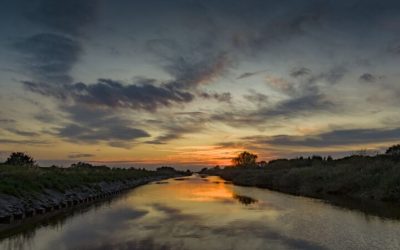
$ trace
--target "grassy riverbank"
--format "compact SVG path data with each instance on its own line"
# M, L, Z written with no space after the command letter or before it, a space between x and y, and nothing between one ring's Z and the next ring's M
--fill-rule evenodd
M12 234L20 229L61 214L81 206L86 206L95 202L104 200L121 193L126 190L146 184L150 182L190 174L186 172L178 171L169 167L162 167L154 171L142 169L133 169L111 168L104 166L95 166L85 163L80 163L74 164L67 168L55 167L40 167L36 165L34 161L19 161L20 157L13 157L18 159L14 161L7 160L7 163L0 164L0 238L8 236Z
M71 209L82 204L90 204L94 202L103 200L135 187L154 181L175 177L187 175L191 173L176 170L170 167L161 167L154 171L142 169L136 169L110 168L106 166L94 166L90 164L80 162L67 168L55 167L40 167L28 156L22 153L18 153L11 156L6 163L0 165L0 232L9 230L24 224L27 221L43 218L57 214L67 209Z
M260 187L297 195L321 198L332 196L340 196L366 200L374 200L396 202L400 202L400 161L398 156L383 155L371 156L362 156L358 155L335 160L331 159L324 159L320 157L291 159L292 160L282 159L272 161L262 167L225 167L224 169L216 168L204 170L201 173L219 176L238 185Z
M88 164L83 164L74 167L66 168L52 167L48 168L38 167L16 166L4 164L0 164L0 194L5 194L17 197L25 197L41 193L46 189L56 190L62 192L78 187L104 182L109 183L119 181L133 180L152 177L156 177L161 175L175 177L178 172L172 170L168 171L163 170L159 171L151 171L139 169L130 169L110 168L103 166L92 166Z

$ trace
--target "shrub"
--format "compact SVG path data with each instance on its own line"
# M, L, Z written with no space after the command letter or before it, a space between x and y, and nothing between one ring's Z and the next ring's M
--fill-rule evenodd
M18 166L31 166L29 167L35 166L35 162L33 158L30 156L22 152L12 152L6 161L5 163L9 165Z

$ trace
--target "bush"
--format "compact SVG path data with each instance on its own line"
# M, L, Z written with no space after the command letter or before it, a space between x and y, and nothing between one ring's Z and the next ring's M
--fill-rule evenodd
M12 152L6 161L5 163L9 165L16 166L28 166L30 167L35 166L35 162L33 158L30 156L22 152Z
M396 145L394 145L390 147L386 150L386 154L388 155L395 156L400 156L400 144Z
M257 165L256 158L257 160L257 155L245 151L241 153L236 157L232 159L232 162L235 166L240 167L256 167Z

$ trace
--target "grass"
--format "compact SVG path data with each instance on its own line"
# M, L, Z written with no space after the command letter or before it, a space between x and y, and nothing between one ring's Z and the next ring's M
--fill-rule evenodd
M86 185L94 185L100 182L111 182L138 179L148 177L164 175L170 175L175 174L171 171L151 171L135 169L126 169L99 167L69 168L61 168L55 167L47 168L37 167L15 166L0 164L0 193L12 195L18 197L30 196L41 192L45 189L54 189L62 192L69 189Z
M352 156L336 160L312 159L295 159L289 160L283 159L269 162L266 167L247 168L245 167L227 167L223 169L216 168L212 169L204 170L203 173L218 175L227 180L239 185L260 187L300 195L314 197L323 197L328 195L343 196L360 199L400 202L400 162L399 157L385 155L372 156Z

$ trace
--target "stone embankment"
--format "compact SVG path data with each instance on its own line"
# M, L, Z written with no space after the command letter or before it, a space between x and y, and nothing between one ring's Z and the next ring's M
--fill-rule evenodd
M158 181L169 177L158 176L160 177L151 177L134 180L117 181L110 183L102 182L68 190L62 192L55 190L46 190L42 193L30 196L31 197L18 198L10 195L0 194L0 230L2 225L5 227L16 222L20 222L26 219L34 217L38 215L43 215L52 213L95 202L106 199L138 186L146 184L153 181Z

